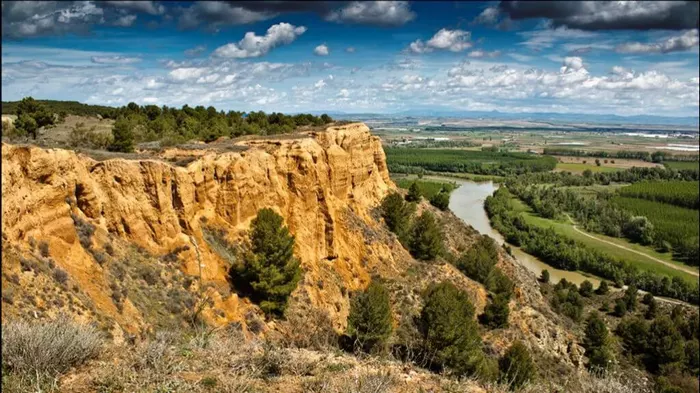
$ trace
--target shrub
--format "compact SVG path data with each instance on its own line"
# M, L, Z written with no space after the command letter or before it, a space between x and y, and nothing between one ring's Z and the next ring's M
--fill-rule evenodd
M528 350L521 341L515 341L502 357L499 361L500 378L501 382L507 384L510 388L515 390L534 378L536 374L534 362Z
M626 304L627 310L632 311L636 310L637 302L637 295L638 291L636 286L634 284L630 284L624 293L623 300Z
M456 265L465 275L481 283L485 283L491 272L498 260L498 253L496 244L489 236L481 236L476 243L457 260Z
M508 326L509 308L509 296L506 294L498 294L493 299L485 308L483 314L479 316L480 322L485 325L491 328L502 328Z
M647 341L649 356L651 361L652 371L657 369L664 365L677 362L682 361L684 357L684 340L669 317L664 316L657 318L651 323L647 337Z
M514 285L512 281L498 268L494 267L491 271L486 280L485 285L488 290L496 294L501 294L509 298L513 294Z
M623 347L628 353L635 354L640 354L646 351L649 326L644 320L638 317L625 317L617 326L615 332L622 340Z
M430 199L430 203L437 208L444 211L448 209L450 197L450 193L444 189L437 193Z
M592 296L593 292L593 285L590 281L586 280L584 280L581 284L579 290L579 294L584 297L588 297Z
M65 316L61 316L56 320L48 323L40 324L18 321L3 323L2 330L2 369L30 378L52 377L57 374L64 373L73 367L78 366L95 357L100 353L102 346L102 341L96 329L90 326L76 324Z
M113 140L111 144L109 145L108 150L118 152L127 152L125 153L133 152L134 148L134 135L133 128L135 127L135 123L126 117L121 117L114 123L112 131Z
M45 258L49 257L50 255L48 242L43 241L39 243L39 247L40 255Z
M600 295L604 295L608 293L609 291L609 287L607 281L603 280L602 280L599 285L598 289L596 289L596 294Z
M544 269L541 273L540 277L540 281L543 283L549 283L550 281L550 274L548 270L546 269Z
M597 312L592 312L589 316L586 322L584 343L589 359L589 363L588 367L593 370L604 371L608 368L612 359L612 354L609 347L609 333L606 324Z
M570 318L575 321L580 321L583 310L583 301L574 284L570 284L563 279L555 286L554 298L553 296L551 303L553 308L558 312Z
M653 300L654 302L654 298L653 294L649 293L645 293L645 294L642 299L642 303L646 305L649 305Z
M281 315L285 310L289 296L295 288L301 277L301 270L299 261L293 256L293 250L295 238L283 224L283 218L271 209L265 208L260 210L251 225L250 249L245 252L242 263L237 263L232 266L230 275L235 285L249 293L254 301L259 302L261 309L267 314Z
M406 196L406 201L411 202L419 202L421 199L421 195L420 190L416 182L414 181L409 188L408 192Z
M424 211L416 220L412 230L411 236L409 242L409 249L414 258L422 260L431 260L438 256L442 251L442 234L438 226L432 213L428 211Z
M373 280L365 291L354 296L351 302L350 312L348 318L347 334L351 337L356 346L366 352L379 352L383 351L387 340L391 334L393 329L389 294L385 287L380 283Z
M64 285L67 282L69 277L67 272L59 268L57 268L53 270L53 277L57 283Z
M426 352L434 355L432 365L435 369L448 368L458 375L473 375L477 370L478 358L481 353L481 341L476 324L473 319L474 313L474 308L467 294L448 282L443 282L429 288L425 296L425 305L421 311L420 322L420 330L425 342Z
M619 317L623 317L627 312L627 306L626 302L622 299L617 299L615 302L614 311L614 315L618 316Z
M411 219L415 209L413 204L406 203L398 193L391 193L382 200L381 207L381 213L390 231L396 234L402 244L406 244L408 239L408 234L410 233Z
M657 317L658 313L658 302L652 297L651 301L648 303L648 307L644 317L647 319L653 319Z

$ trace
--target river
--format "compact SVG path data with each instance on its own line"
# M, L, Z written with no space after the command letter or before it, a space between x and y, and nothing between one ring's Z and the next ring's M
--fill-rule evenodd
M500 244L504 244L504 240L500 233L492 228L484 208L484 202L499 186L491 181L483 182L476 182L455 178L430 176L430 178L454 182L461 185L452 192L449 205L450 210L458 217L482 234L490 236ZM561 270L551 267L535 257L526 253L519 248L511 245L512 254L518 262L539 276L543 269L547 269L550 274L550 281L557 282L563 278L578 285L586 279L597 286L600 281L594 277L588 277L578 272Z

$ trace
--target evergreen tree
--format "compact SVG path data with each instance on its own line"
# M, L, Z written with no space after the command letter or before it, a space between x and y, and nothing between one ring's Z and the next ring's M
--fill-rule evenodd
M651 301L648 303L648 307L645 316L646 319L653 319L657 317L658 315L658 302L652 297Z
M443 211L447 210L449 206L450 193L444 189L442 189L437 193L430 199L430 204Z
M684 360L684 342L683 338L676 328L672 320L666 316L662 316L657 318L651 323L647 337L647 343L653 372L664 365L677 362Z
M295 241L294 236L290 234L288 228L283 225L283 218L271 209L265 208L260 210L251 225L250 250L246 251L242 263L234 264L231 271L231 277L235 286L244 291L249 292L253 300L260 303L261 309L268 314L282 315L286 307L288 297L295 288L301 276L300 262L293 256L293 249Z
M500 379L502 383L506 383L513 390L517 389L535 377L536 373L535 366L531 356L528 350L522 342L518 340L513 343L499 361Z
M107 148L111 151L122 152L133 152L134 148L134 135L133 131L134 123L125 117L121 117L114 123L112 131L113 137L113 143Z
M493 299L484 309L484 313L479 316L479 319L481 323L493 329L498 328L503 328L508 326L509 308L509 296L505 294L498 294Z
M394 192L385 197L382 202L381 207L382 216L389 229L396 234L403 245L407 243L411 227L411 219L414 212L414 205L412 204L406 203L400 194Z
M606 370L610 363L612 356L609 346L609 333L606 324L597 312L592 312L587 319L585 330L584 348L586 349L589 359L589 368L597 370Z
M22 134L20 135L31 134L34 140L36 138L38 126L34 118L27 114L21 114L18 118L12 125Z
M608 293L609 291L609 287L607 281L603 280L602 280L599 285L598 289L596 290L596 294L600 295L604 295Z
M654 299L654 298L653 294L649 293L647 293L643 296L642 301L642 303L646 305L649 305Z
M544 269L541 273L540 277L540 281L543 283L549 283L550 279L550 274L548 270L546 269Z
M514 285L512 281L498 268L494 267L489 274L486 280L485 285L488 290L496 294L502 294L509 298L512 294L514 289Z
M637 302L637 295L638 291L636 286L634 284L630 284L624 293L623 300L626 304L627 310L632 311L636 310Z
M421 195L420 190L418 184L414 181L409 188L408 192L406 196L406 201L413 202L419 202L421 199Z
M590 281L586 280L584 280L581 284L579 290L579 294L584 297L588 297L592 296L593 292L593 285Z
M438 226L432 213L425 211L415 220L412 231L411 237L409 241L409 249L414 258L421 260L431 260L438 256L442 251L442 234Z
M353 297L348 320L347 334L352 338L359 348L366 352L381 352L384 348L386 341L391 334L393 329L389 294L385 287L380 283L373 280L364 292L362 292Z
M489 236L481 236L477 242L458 259L456 266L467 276L481 283L485 283L488 277L498 260L498 253L496 244Z
M615 302L614 311L614 315L618 316L619 317L623 317L627 312L627 306L626 302L622 299L617 299Z
M474 308L467 294L448 282L443 282L428 289L425 296L425 305L421 311L420 324L420 330L425 342L425 352L434 356L433 367L442 368L448 368L458 375L472 375L477 372L482 353L481 348L481 339L474 318Z
M622 339L623 348L628 352L634 355L644 353L647 349L647 337L649 329L649 325L641 318L635 316L631 316L623 319L618 325L615 331L618 336Z
M694 375L698 375L699 370L700 366L700 344L698 339L693 339L686 342L685 351L686 366L690 372Z

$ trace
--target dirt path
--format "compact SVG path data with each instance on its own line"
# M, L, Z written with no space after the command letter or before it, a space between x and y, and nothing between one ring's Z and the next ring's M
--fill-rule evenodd
M602 239L585 232L579 229L573 219L567 214L566 215L567 217L572 224L574 230L582 234L583 235L601 242L603 242L636 254L640 255L667 266L676 270L682 271L695 276L699 276L699 273L691 268L682 267L657 258L636 250Z

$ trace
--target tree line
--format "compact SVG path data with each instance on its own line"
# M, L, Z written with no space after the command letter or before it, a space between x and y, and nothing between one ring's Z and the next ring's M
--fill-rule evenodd
M509 243L519 246L526 252L540 258L546 263L557 268L565 270L581 270L612 281L619 285L635 283L639 288L657 295L669 297L697 304L698 300L698 286L690 284L678 277L670 277L646 271L641 272L634 266L597 250L588 247L578 242L558 234L551 228L541 228L529 225L520 214L511 211L509 202L512 195L506 187L502 187L486 199L485 207L493 227L501 233Z
M576 149L553 147L545 147L542 154L551 155L585 157L629 159L637 159L649 162L660 163L667 161L698 161L698 155L691 155L673 154L662 151L656 151L652 153L645 151L630 151L626 150L614 151L589 151Z

